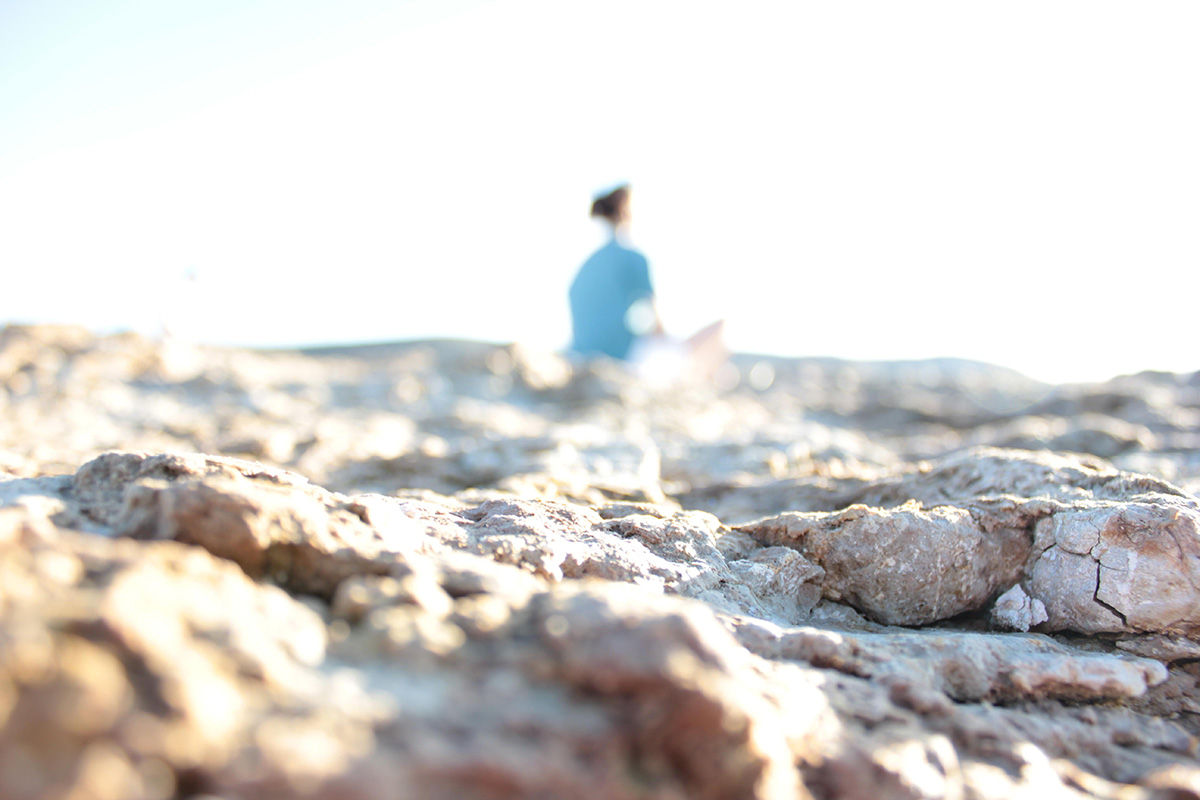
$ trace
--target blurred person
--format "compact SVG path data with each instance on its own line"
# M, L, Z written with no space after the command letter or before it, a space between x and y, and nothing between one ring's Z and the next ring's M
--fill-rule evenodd
M582 356L605 356L628 362L639 376L645 379L667 382L683 377L709 379L728 355L723 342L723 320L711 324L687 340L680 340L667 336L654 301L654 292L646 256L630 246L631 186L621 184L594 197L590 216L605 222L609 229L609 240L584 263L573 280L569 294L573 329L572 350Z

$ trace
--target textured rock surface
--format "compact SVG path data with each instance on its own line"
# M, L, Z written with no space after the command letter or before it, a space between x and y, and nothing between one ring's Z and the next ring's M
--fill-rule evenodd
M991 621L994 628L1025 631L1048 620L1048 615L1043 601L1029 596L1018 583L998 597L992 607Z
M1001 589L1017 580L1030 553L1030 542L1024 530L1011 528L984 531L967 510L943 505L926 511L913 502L888 511L857 505L837 513L788 514L739 528L766 543L793 547L825 570L821 584L826 598L847 603L877 621L889 624L921 625L982 608Z
M524 347L445 342L281 353L217 350L60 328L5 328L0 340L0 797L13 798L615 798L1200 798L1200 707L1200 378L1146 373L1095 386L1047 387L995 368L959 362L888 364L740 359L741 387L650 392L608 362L583 367Z
M1086 632L1127 631L1194 634L1200 631L1200 512L1194 502L1167 498L1060 513L1038 523L1034 548L1041 553L1029 573L1028 583L1032 594L1044 601L1052 628Z
M1017 582L1028 599L1027 620L1000 626L1020 629L1044 622L1047 629L1085 633L1114 632L1195 633L1200 621L1200 507L1194 497L1165 482L1058 455L984 449L967 451L900 476L872 482L859 489L859 496L881 503L899 500L905 504L883 509L858 504L838 512L789 513L737 526L738 530L764 544L791 546L825 569L823 592L830 599L843 601L880 623L924 624L982 608ZM1007 613L1008 599L998 609L1002 621ZM1031 618L1044 612L1048 619L1034 623ZM921 502L940 504L923 509Z

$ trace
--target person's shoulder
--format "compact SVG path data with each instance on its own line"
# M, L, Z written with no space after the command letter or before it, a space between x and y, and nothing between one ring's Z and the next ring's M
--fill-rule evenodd
M639 250L617 241L613 240L609 245L615 248L614 252L619 254L622 258L628 261L642 263L646 262L646 258Z
M639 251L614 239L610 240L591 255L584 266L591 269L612 269L647 268L648 262L644 255Z

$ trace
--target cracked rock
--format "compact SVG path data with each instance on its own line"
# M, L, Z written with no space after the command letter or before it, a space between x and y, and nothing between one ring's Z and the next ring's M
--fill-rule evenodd
M1192 635L1200 630L1200 512L1193 503L1179 502L1172 498L1148 499L1139 502L1062 511L1037 523L1035 548L1042 553L1033 563L1026 585L1029 594L1045 603L1048 629L1087 632L1145 632Z
M821 581L824 597L849 604L872 619L887 624L922 625L983 607L1003 586L1010 586L1020 578L1032 544L1025 530L1014 528L981 529L967 509L944 506L927 510L912 502L896 509L880 509L857 505L838 513L787 514L737 527L765 544L792 547L826 572Z

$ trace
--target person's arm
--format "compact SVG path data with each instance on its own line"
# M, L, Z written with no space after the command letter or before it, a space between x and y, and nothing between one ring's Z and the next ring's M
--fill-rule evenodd
M626 316L626 326L637 336L653 335L661 335L665 330L657 310L653 288L650 278L647 259L639 253L631 253L629 279L631 303Z

